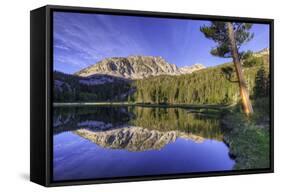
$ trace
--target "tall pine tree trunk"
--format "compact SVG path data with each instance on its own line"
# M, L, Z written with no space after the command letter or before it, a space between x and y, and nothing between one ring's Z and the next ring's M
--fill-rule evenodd
M242 68L239 57L236 43L235 39L233 26L231 22L227 22L228 33L228 37L230 41L231 54L232 54L233 61L238 79L240 91L240 95L242 100L242 104L244 112L248 115L254 112L253 111L253 110L251 102L249 98L249 94L244 76L242 70Z

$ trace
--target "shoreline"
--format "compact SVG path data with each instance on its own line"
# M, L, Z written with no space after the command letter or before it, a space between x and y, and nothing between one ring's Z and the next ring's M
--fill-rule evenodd
M76 102L62 103L54 102L53 105L55 107L72 107L79 106L77 107L88 106L131 106L150 107L158 107L177 108L204 109L208 109L206 108L213 109L225 109L230 107L232 105L228 105L210 104L179 104L181 103L173 104L168 104L170 103L164 104L144 103L139 103L119 102Z
M252 169L266 169L270 168L270 129L269 124L261 124L258 120L265 118L264 111L265 107L269 101L265 102L269 98L264 98L259 100L261 101L256 100L253 102L255 110L255 113L250 118L245 116L245 114L239 110L240 106L236 106L231 109L224 112L221 117L221 127L223 134L223 140L229 148L229 155L236 161L234 168L235 170Z

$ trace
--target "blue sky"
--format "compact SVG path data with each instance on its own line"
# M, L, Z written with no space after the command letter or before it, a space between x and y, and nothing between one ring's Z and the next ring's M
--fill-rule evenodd
M200 26L211 23L209 21L189 20L127 16L116 16L96 14L70 13L64 12L54 12L54 70L58 70L67 73L73 73L79 70L95 63L105 58L110 57L136 55L161 56L171 64L175 64L179 67L191 65L197 63L201 63L207 66L212 66L226 62L231 60L222 58L215 57L210 54L211 48L215 46L214 42L205 38L203 34L199 31ZM254 24L251 30L254 34L254 39L249 42L242 47L243 50L247 50L258 51L269 46L269 25L261 24Z

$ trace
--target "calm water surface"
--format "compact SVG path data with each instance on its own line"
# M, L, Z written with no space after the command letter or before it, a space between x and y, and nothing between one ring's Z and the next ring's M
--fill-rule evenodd
M235 162L228 155L228 149L222 140L223 136L220 127L219 118L214 115L183 109L173 108L155 108L133 107L54 107L53 131L54 151L53 168L53 179L56 181L116 177L187 173L196 172L231 170Z

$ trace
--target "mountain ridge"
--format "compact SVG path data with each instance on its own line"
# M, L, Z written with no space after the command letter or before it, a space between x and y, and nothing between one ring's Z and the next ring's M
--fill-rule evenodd
M185 66L180 68L173 64L168 63L165 59L159 56L130 56L126 57L112 57L104 59L100 61L95 64L81 70L73 74L78 76L87 77L96 74L101 74L110 75L118 77L122 77L128 79L141 79L154 76L167 75L178 75L187 74L206 68L203 64L197 64L189 66Z

